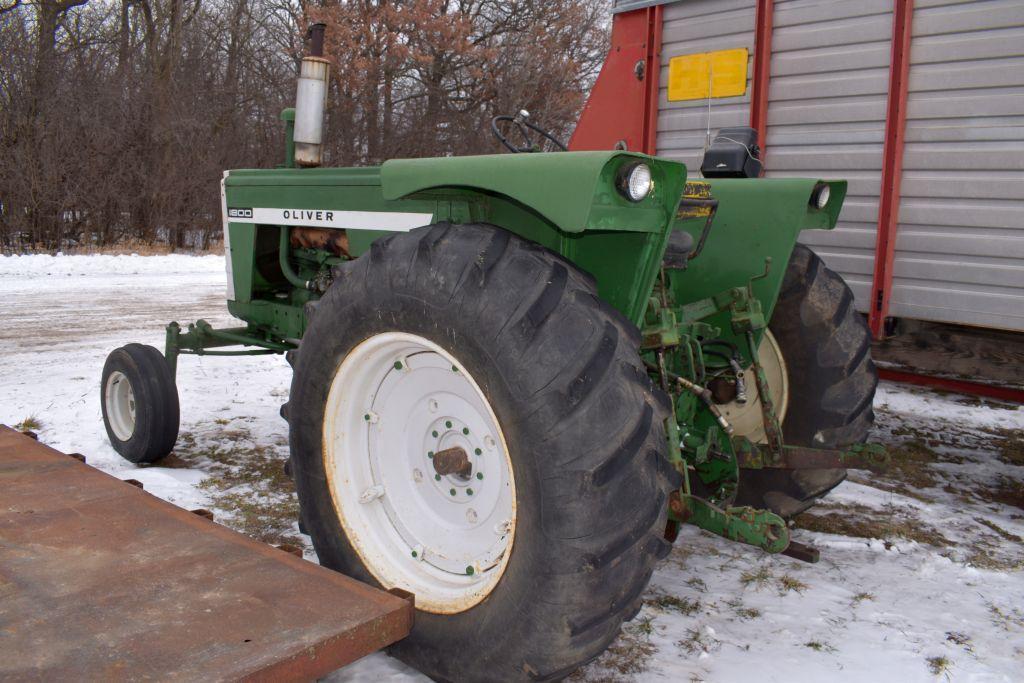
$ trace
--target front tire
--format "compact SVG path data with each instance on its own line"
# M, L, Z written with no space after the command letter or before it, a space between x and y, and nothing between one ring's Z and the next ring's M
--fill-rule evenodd
M654 390L638 355L638 330L598 297L592 280L556 254L490 225L436 225L376 241L368 253L336 270L336 280L317 306L298 353L288 409L292 463L304 520L322 564L375 585L420 590L413 634L392 647L392 653L438 681L550 680L561 678L600 654L637 610L656 561L671 549L663 537L667 498L677 481L665 458L668 405ZM513 518L500 557L459 570L459 552L483 552L472 540L494 527L487 505L468 516L468 485L481 484L473 495L483 499L492 480L510 492ZM468 454L473 469L440 475L426 452L459 446ZM378 528L368 535L354 510L361 505L383 509ZM356 479L366 502L340 501L347 479ZM473 441L477 428L488 433L499 447L489 450ZM412 405L394 411L388 402L388 396L406 396ZM436 389L462 401L463 407L447 408ZM438 584L416 577L415 563ZM416 520L429 517L437 532ZM372 349L388 348L376 361ZM360 432L348 442L338 434Z
M163 355L155 347L133 343L117 349L109 354L104 365L101 382L101 406L105 428L111 444L118 453L127 460L137 464L154 462L170 453L176 441L179 428L179 403L174 377Z

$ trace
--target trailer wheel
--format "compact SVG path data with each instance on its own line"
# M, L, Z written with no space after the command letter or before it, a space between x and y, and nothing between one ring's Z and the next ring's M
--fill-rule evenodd
M176 441L179 427L179 402L174 378L162 354L155 347L139 344L129 344L110 353L104 365L101 383L101 407L107 435L114 449L132 463L150 463L170 453Z
M438 681L550 680L560 678L599 655L638 608L656 561L671 549L663 538L668 494L679 482L665 458L667 402L654 390L638 355L639 331L597 296L592 280L558 255L493 226L437 224L376 241L367 254L335 270L335 282L320 301L297 356L288 409L292 463L304 521L322 564L381 587L413 591L417 609L413 634L393 647L391 653Z
M786 443L823 448L838 448L864 441L874 421L872 405L878 378L870 353L870 333L864 320L855 310L853 293L839 275L827 267L810 248L797 244L792 255L769 327L781 353L788 377L788 393L783 431ZM769 508L786 518L799 514L840 483L847 476L844 469L776 470L742 470L736 504Z

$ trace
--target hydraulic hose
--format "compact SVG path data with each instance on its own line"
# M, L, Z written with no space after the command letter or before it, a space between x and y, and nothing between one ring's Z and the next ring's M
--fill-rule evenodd
M279 256L279 261L281 270L287 281L296 287L304 289L313 289L312 282L303 280L294 270L291 265L289 260L290 246L290 228L286 226L280 226Z

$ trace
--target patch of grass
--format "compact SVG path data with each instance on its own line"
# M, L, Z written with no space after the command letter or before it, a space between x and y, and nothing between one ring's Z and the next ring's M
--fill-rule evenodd
M946 640L960 646L964 647L965 650L969 652L973 652L973 644L970 637L960 632L946 632Z
M753 585L755 590L759 590L769 584L775 577L767 566L762 565L755 571L744 571L739 578L745 589Z
M982 486L975 489L971 493L988 502L1024 509L1024 485L1020 481L1007 476L1000 476L994 484Z
M721 641L716 638L708 631L697 629L688 629L684 638L677 642L677 646L684 650L688 655L696 655L702 653L709 653L718 650L721 646Z
M699 600L693 600L686 598L682 598L667 594L661 594L652 599L648 600L647 604L655 606L665 611L672 610L677 611L685 615L689 616L699 611L701 604Z
M815 651L820 652L833 653L838 652L836 648L826 642L816 640L812 640L804 643L804 646Z
M984 430L991 434L999 439L996 443L996 454L999 460L1006 464L1024 467L1024 431L1001 428Z
M650 641L650 637L654 630L652 619L648 617L626 626L617 638L594 663L573 673L568 680L573 681L585 681L589 683L614 683L620 681L625 677L631 678L648 670L650 660L656 652L656 647Z
M209 493L215 513L228 526L257 540L275 545L286 544L303 547L303 540L295 533L294 526L299 514L298 502L293 483L284 472L283 465L288 455L283 438L270 444L256 443L247 428L214 431L216 439L198 438L193 434L183 433L173 454L155 464L159 466L185 466L204 470L209 476L200 483L200 488Z
M733 599L725 602L740 619L747 620L758 618L762 615L761 609L745 607L740 599Z
M1022 543L1024 540L1020 537L1007 531L993 522L984 518L976 517L974 521L994 531L1005 540L1017 543Z
M907 514L907 509L888 506L880 510L858 505L831 505L828 512L808 512L795 517L795 523L798 528L830 534L864 538L874 538L883 540L902 539L910 540L939 547L948 547L954 544L936 529Z
M887 446L890 456L890 467L880 476L874 478L872 484L878 487L929 502L934 500L921 494L919 490L936 487L939 483L939 477L931 465L936 462L950 459L949 455L943 456L927 443L919 438L909 440Z
M966 558L966 563L974 567L985 570L1003 572L1018 571L1024 569L1024 555L1019 555L1015 557L1009 557L999 554L997 549L991 543L987 542L986 538L995 538L990 536L985 538L977 538L972 540L972 552Z
M778 583L780 595L783 595L789 592L794 591L798 593L802 593L810 587L807 584L787 574L778 579Z
M43 423L38 417L33 415L25 418L19 423L14 426L14 429L18 431L40 431L43 427Z
M950 659L944 656L927 657L926 661L929 670L934 676L945 675L948 679L953 663Z
M690 587L700 592L707 592L707 587L706 582L699 578L691 578L686 581L686 584Z
M1015 608L1009 608L1005 610L994 604L990 603L989 608L990 619L992 624L1005 630L1010 631L1011 627L1024 628L1024 613Z
M853 596L852 600L852 604L856 605L864 601L869 600L873 601L877 597L873 594L868 592L859 592Z

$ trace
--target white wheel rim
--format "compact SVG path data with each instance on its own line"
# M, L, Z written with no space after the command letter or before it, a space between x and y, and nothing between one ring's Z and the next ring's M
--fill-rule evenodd
M126 375L119 371L114 371L108 377L104 392L104 398L106 406L108 422L112 430L119 441L128 441L134 432L136 423L136 403L133 389Z
M516 508L515 485L507 444L488 399L459 361L437 344L411 333L389 332L366 339L347 355L333 378L324 412L324 465L337 514L348 539L367 568L385 588L397 587L414 592L418 609L445 614L461 612L482 601L496 586L510 557L515 529ZM436 473L431 454L453 447L463 447L473 467L468 476Z
M767 439L764 427L760 396L757 390L755 373L752 366L744 372L744 380L747 388L748 402L741 404L735 401L719 406L723 415L733 427L737 436L744 436L754 443L766 443ZM758 349L758 359L764 370L770 397L781 425L787 412L789 391L787 369L781 349L770 331L766 330Z

